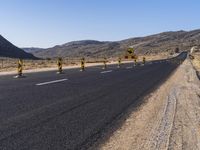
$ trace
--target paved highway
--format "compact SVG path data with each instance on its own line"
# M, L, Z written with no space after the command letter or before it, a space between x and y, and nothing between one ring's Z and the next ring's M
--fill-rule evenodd
M54 150L71 149L85 149L87 144L94 137L101 133L107 125L124 112L131 105L135 107L137 103L141 103L140 98L146 95L150 91L154 89L159 85L177 68L178 64L165 59L164 61L155 61L142 66L138 66L134 67L130 64L123 64L121 68L117 68L117 65L108 66L107 70L101 70L100 66L87 68L85 72L81 72L77 69L64 70L65 74L57 75L54 71L28 74L26 78L16 79L12 78L12 76L0 76L0 149L5 150L20 150L24 149L45 150L50 149ZM186 56L186 53L182 53L178 58L184 60Z

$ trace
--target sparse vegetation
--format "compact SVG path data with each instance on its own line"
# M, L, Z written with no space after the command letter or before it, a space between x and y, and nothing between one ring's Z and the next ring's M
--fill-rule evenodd
M55 58L47 58L49 59L37 60L25 60L23 61L24 63L23 69L26 70L44 69L47 68L57 68L57 59ZM15 71L17 67L17 60L19 59L4 58L0 58L0 72L11 71ZM164 59L166 58L173 57L167 53L161 53L159 54L140 55L139 54L138 61L142 61L143 56L145 56L147 61L152 60ZM74 66L76 66L80 64L81 57L72 58L68 58L66 57L64 58L63 59L63 67ZM98 64L102 64L104 60L104 57L97 57L93 58L86 58L86 63L87 65L94 64L92 65ZM118 58L119 57L109 57L111 58L107 58L109 63L113 62L117 62ZM122 57L122 62L125 61L134 61L132 60L127 60Z
M146 55L153 54L158 54L164 52L170 53L172 54L187 50L188 51L194 46L200 44L200 30L196 30L188 32L184 31L170 32L166 32L158 34L145 37L137 38L133 38L125 40L114 42L110 42L88 41L80 41L72 42L57 46L50 48L31 52L35 55L35 56L45 58L49 57L49 58L62 56L69 57L81 57L86 56L91 58L98 57L117 57L120 55L124 55L125 50L129 47L133 47L136 51L137 54L142 54Z
M180 51L178 47L175 49L175 53L179 53Z

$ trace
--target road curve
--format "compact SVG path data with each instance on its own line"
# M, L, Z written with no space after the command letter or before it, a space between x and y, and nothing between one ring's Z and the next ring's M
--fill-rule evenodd
M5 150L17 150L21 149L38 150L45 150L50 149L54 150L59 149L75 149L86 148L85 146L94 136L98 134L119 115L121 114L131 105L137 104L140 98L146 95L151 90L155 88L159 85L178 67L179 63L185 59L187 53L182 53L177 58L168 60L154 61L145 65L141 65L134 67L130 64L124 64L121 68L117 68L117 65L111 65L105 70L101 70L101 67L94 67L86 68L86 72L81 72L77 69L64 70L65 74L57 75L54 71L28 74L25 78L17 79L13 79L12 76L0 76L0 83L0 149Z

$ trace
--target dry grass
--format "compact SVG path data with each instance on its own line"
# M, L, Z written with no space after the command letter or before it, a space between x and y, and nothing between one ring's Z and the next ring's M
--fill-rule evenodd
M38 69L45 68L53 68L57 67L57 59L49 59L47 60L23 60L23 69L26 70ZM17 64L18 60L16 59L8 59L2 58L4 59L0 59L0 72L3 72L12 71L16 70L17 66ZM74 58L75 59L63 59L63 67L68 66L72 66L77 65L79 64L79 60Z
M155 54L143 55L139 55L139 61L142 61L142 58L145 57L148 62L148 60L151 61L155 60L166 59L172 57L173 57L173 55L169 55L169 53L158 53L160 54Z
M25 60L23 61L24 67L23 65L23 70L30 70L46 68L56 68L57 66L57 59L49 59L47 60ZM0 58L0 72L4 72L15 71L17 68L17 59L4 58ZM162 53L158 55L140 55L138 60L141 61L143 60L141 59L145 56L147 61L153 60L164 59L170 57L167 53ZM74 66L78 66L80 63L80 58L64 58L63 61L63 67ZM93 64L102 64L104 59L102 58L86 58L86 62L88 65ZM109 58L108 61L111 62L117 62L118 58ZM122 61L128 61L123 59L122 59Z

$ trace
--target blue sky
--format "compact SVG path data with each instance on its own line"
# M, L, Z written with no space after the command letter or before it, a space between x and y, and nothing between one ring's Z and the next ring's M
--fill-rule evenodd
M50 47L59 44L63 44L69 41L91 39L105 41L114 41L128 38L148 35L165 31L187 30L191 30L200 28L200 21L199 17L200 13L200 0L0 0L0 34L19 47Z

